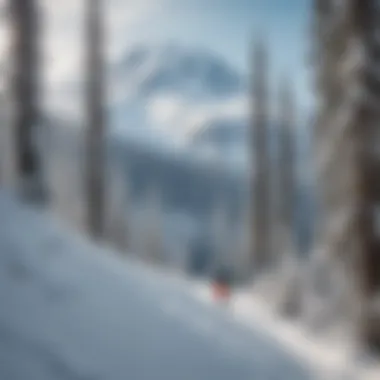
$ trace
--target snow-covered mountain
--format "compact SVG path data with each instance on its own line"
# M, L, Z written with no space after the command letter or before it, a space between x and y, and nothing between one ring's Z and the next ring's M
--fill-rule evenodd
M198 161L216 163L245 171L250 164L248 150L248 143L249 108L248 103L247 78L217 54L207 49L169 44L167 45L137 45L128 50L111 71L112 94L111 120L119 136L134 140L162 153L172 152L176 155L185 154ZM307 128L301 128L297 132L299 140L299 156L308 157L310 144ZM271 124L271 149L275 150L277 125L274 120ZM301 159L305 164L301 171L306 174L310 170L307 160Z
M118 134L139 140L145 143L149 141L155 145L166 149L180 144L182 148L187 148L196 130L204 130L210 123L211 119L236 118L239 125L245 117L245 107L246 82L243 75L228 64L223 58L212 52L204 49L174 45L163 45L159 46L136 46L128 51L112 70L111 77L112 88L111 95L111 120ZM235 121L228 123L234 135ZM192 151L195 146L193 142L191 146Z
M193 48L170 44L158 46L137 46L128 51L117 65L113 73L118 83L127 84L129 94L145 98L165 94L172 94L190 99L215 101L215 99L228 98L240 93L244 87L244 82L242 76L220 57L211 51L199 48Z
M231 164L246 169L249 148L248 143L248 124L247 119L243 116L227 116L223 115L211 118L205 122L197 129L192 133L189 139L192 148L201 154L219 160L227 159Z

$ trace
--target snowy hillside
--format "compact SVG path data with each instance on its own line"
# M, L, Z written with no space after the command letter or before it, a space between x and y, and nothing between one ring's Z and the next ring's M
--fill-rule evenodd
M228 380L232 379L251 380L301 380L310 378L308 372L273 341L259 331L250 331L231 320L225 312L210 305L203 305L194 298L191 283L167 274L161 274L132 262L123 262L109 250L95 247L66 231L39 213L26 209L9 197L0 195L0 297L2 302L0 313L0 378L10 380L101 380L161 380Z

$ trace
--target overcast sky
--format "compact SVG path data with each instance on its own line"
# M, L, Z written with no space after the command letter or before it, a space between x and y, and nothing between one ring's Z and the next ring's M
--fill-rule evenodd
M297 88L298 96L304 107L308 106L310 102L307 73L307 63L309 31L309 12L310 0L109 0L104 1L107 27L107 55L110 62L117 61L124 51L139 42L172 42L184 44L198 45L215 50L229 61L234 66L243 71L248 70L250 42L258 35L264 35L268 40L271 51L273 77L277 78L284 73L290 75ZM54 109L67 107L67 112L75 112L80 108L79 99L67 99L65 92L79 83L82 77L84 0L40 0L41 6L45 63L44 71L45 83L45 99L48 105ZM0 56L5 56L9 39L7 35L4 19L0 31ZM0 4L6 1L0 0Z

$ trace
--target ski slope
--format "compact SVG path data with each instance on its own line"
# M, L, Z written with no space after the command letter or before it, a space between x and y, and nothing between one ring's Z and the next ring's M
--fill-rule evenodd
M95 247L58 224L42 213L28 209L7 195L1 194L0 202L0 379L11 380L230 380L302 380L311 378L309 370L293 358L265 333L246 328L232 320L225 311L197 300L189 282L145 267L132 261L123 260L106 248Z

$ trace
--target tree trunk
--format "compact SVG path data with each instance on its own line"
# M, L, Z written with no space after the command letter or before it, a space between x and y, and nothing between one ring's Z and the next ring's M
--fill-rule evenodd
M16 168L18 181L40 181L41 169L36 144L36 130L40 121L40 114L38 106L39 90L38 85L39 77L38 73L39 61L39 48L38 44L39 36L39 24L37 2L36 0L10 0L10 11L13 27L13 60L12 64L13 76L12 92L14 104L14 126L16 158Z
M270 260L270 195L269 172L270 168L268 144L268 106L267 102L268 94L268 78L267 74L268 58L266 49L263 43L257 43L254 49L253 60L252 99L252 106L253 110L252 119L252 155L254 172L252 178L253 203L252 201L253 222L252 261L253 271L257 273L267 266Z
M371 323L370 309L379 287L379 238L375 228L375 210L380 197L377 175L379 164L377 153L379 141L380 91L380 78L377 68L380 63L380 45L378 37L378 10L373 0L349 0L334 9L331 2L319 0L316 4L326 6L317 8L324 17L319 35L321 57L319 78L321 99L319 125L319 142L322 152L319 164L323 198L323 226L322 233L329 254L339 261L355 286L351 297L356 313L359 335L363 342L380 344L378 317L376 323Z
M281 229L284 235L284 240L278 249L287 250L295 250L294 237L294 206L296 186L295 185L295 131L296 125L295 114L294 95L290 89L290 82L284 81L280 89L279 104L280 102L280 113L279 150L278 161L279 179L280 179L278 188L279 192L278 196L279 200L279 220ZM280 255L284 252L278 252Z
M279 270L277 273L277 280L279 288L277 293L279 297L279 312L289 317L295 317L301 312L301 301L300 264L300 259L297 255L297 249L296 242L294 238L294 217L296 193L295 150L295 131L296 127L295 112L295 101L293 92L291 91L289 81L284 80L280 87L279 100L279 149L277 171L279 181L277 184L277 197L278 207L276 214L276 260Z
M105 193L105 129L103 73L103 65L104 55L102 50L103 44L103 30L101 20L101 0L87 0L87 42L88 46L87 69L88 74L87 87L87 125L86 158L87 162L86 173L87 178L86 182L87 206L87 220L88 230L91 236L95 239L101 239L104 233Z
M354 257L354 264L359 273L359 294L363 298L361 302L363 314L361 330L362 336L367 343L375 344L380 348L380 334L379 326L371 325L370 307L379 289L380 276L379 255L379 231L376 231L375 214L377 205L380 200L380 193L377 183L378 170L380 169L378 150L380 128L378 124L380 117L380 76L377 70L380 63L380 43L378 36L380 29L378 22L379 16L379 10L375 0L351 0L348 5L350 8L348 14L352 30L347 43L347 60L357 55L358 60L355 65L348 68L347 73L344 79L348 86L347 93L351 93L357 89L361 89L360 97L352 97L351 101L352 105L352 114L347 126L348 130L347 137L352 144L353 172L352 200L355 210L351 233L357 244L357 250ZM380 320L377 315L377 324Z

